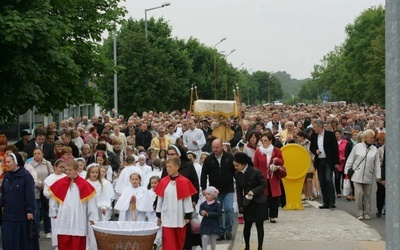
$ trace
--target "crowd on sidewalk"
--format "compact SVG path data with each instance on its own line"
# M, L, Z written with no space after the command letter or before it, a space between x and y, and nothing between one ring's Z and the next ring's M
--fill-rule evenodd
M311 164L305 179L303 191L304 199L315 200L322 195L323 203L320 209L335 208L335 199L343 197L350 202L354 200L358 219L370 219L372 187L372 182L377 181L377 218L384 214L385 188L384 154L386 133L385 128L385 110L380 106L339 105L331 106L298 104L291 106L257 106L241 107L241 117L220 117L198 116L188 111L159 112L149 111L138 115L135 111L126 119L114 111L89 118L85 116L66 119L59 124L53 123L36 127L33 135L25 131L21 131L21 141L9 146L6 136L0 135L1 185L2 227L3 249L9 249L7 244L18 240L24 247L19 249L37 249L41 220L46 237L52 238L53 247L74 246L78 249L88 248L96 249L96 242L90 225L99 220L108 221L116 214L121 221L151 221L159 224L162 228L157 235L154 246L173 244L181 249L189 249L193 246L206 244L209 240L215 248L215 240L231 240L235 212L239 213L238 222L245 224L245 241L249 241L251 225L255 223L258 231L259 249L262 249L263 221L269 219L271 223L277 223L279 205L285 206L285 194L281 180L285 176L284 161L280 149L285 144L298 143L308 150ZM199 214L201 225L200 233L190 224L193 212ZM171 188L171 183L186 186L184 194ZM166 242L164 235L179 235L177 242ZM180 209L178 214L167 214L171 207ZM72 221L68 219L71 214L75 215ZM177 201L170 197L179 197Z

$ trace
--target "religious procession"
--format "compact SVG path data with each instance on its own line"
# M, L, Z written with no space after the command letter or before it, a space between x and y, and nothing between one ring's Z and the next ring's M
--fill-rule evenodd
M371 220L371 208L372 182L377 182L376 203L378 219L385 214L385 110L377 105L363 106L350 104L324 105L280 105L240 106L239 97L236 101L191 100L191 109L169 112L144 111L140 116L135 112L128 118L104 112L92 117L72 117L57 124L36 127L33 135L25 131L21 131L21 140L14 144L9 144L6 135L0 135L1 182L2 230L2 249L40 249L40 237L51 239L53 249L121 249L140 247L144 249L191 249L196 246L216 248L217 241L232 241L234 224L244 224L243 237L248 250L251 229L254 222L257 229L258 249L262 249L264 236L264 221L278 223L278 208L302 206L291 200L321 200L320 209L336 209L335 199L342 197L355 203L357 220ZM300 191L292 196L290 184L285 183L285 178L298 168L302 161L303 170L297 184Z

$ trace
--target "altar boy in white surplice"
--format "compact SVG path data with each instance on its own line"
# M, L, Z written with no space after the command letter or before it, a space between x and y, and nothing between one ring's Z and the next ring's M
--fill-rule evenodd
M77 171L79 166L76 161L69 161L66 165L65 171L67 176L64 177L58 180L50 186L49 190L53 199L55 199L57 202L53 204L49 211L49 217L58 219L57 220L55 231L57 235L59 249L63 249L86 250L86 236L88 233L88 226L98 219L97 209L94 198L95 194L95 189L84 179L78 175Z

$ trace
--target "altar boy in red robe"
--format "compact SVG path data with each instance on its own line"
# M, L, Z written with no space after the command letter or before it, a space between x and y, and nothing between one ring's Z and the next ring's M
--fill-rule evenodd
M58 250L86 250L86 237L89 225L98 220L98 211L94 200L95 190L91 184L77 174L79 166L76 161L71 161L66 164L65 171L67 176L60 179L50 186L49 188L52 198L56 201L49 211L49 216L56 219L56 227L53 232L57 234Z
M167 176L161 179L154 191L158 197L156 212L158 219L158 225L162 227L162 239L163 249L183 249L186 235L186 227L190 220L193 208L191 196L197 192L192 183L185 177L179 174L178 170L181 163L179 158L171 158L166 161Z

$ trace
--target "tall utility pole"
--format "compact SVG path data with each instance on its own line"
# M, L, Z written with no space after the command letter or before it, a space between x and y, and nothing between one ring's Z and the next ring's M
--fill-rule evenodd
M115 67L114 72L114 108L116 113L118 113L118 99L117 82L117 50L116 33L116 26L115 29L113 33L113 43L114 67Z
M268 79L268 90L267 88L268 94L268 104L272 103L271 102L270 95L270 82L272 75L270 75Z
M225 54L226 68L226 72L225 77L226 75L225 79L226 77L225 87L226 97L225 95L225 100L228 100L228 66L227 57L236 51L236 49L232 49L234 50L230 50L232 51L226 55Z
M148 38L148 34L147 21L147 11L155 10L156 9L163 8L171 5L171 3L167 2L165 3L160 6L155 7L147 9L145 9L145 35L146 39Z
M247 87L247 104L249 107L250 104L249 99L249 95L250 83ZM249 69L248 73L249 71L249 75L253 69L252 67L251 69Z
M221 43L226 40L226 38L222 38L218 43L213 46L214 54L214 98L216 101L217 97L217 89L216 87L217 83L216 85L217 80L216 65L216 46L220 44Z
M398 119L400 112L399 106L400 90L400 4L400 0L386 0L385 17L385 73L386 91L385 95L386 103L386 128L389 135L399 134L400 130ZM400 235L400 186L398 181L400 177L400 157L398 150L400 147L400 140L395 136L388 136L386 139L385 153L386 163L385 167L386 173L386 206L387 210L386 217L386 249L391 250L399 249Z

